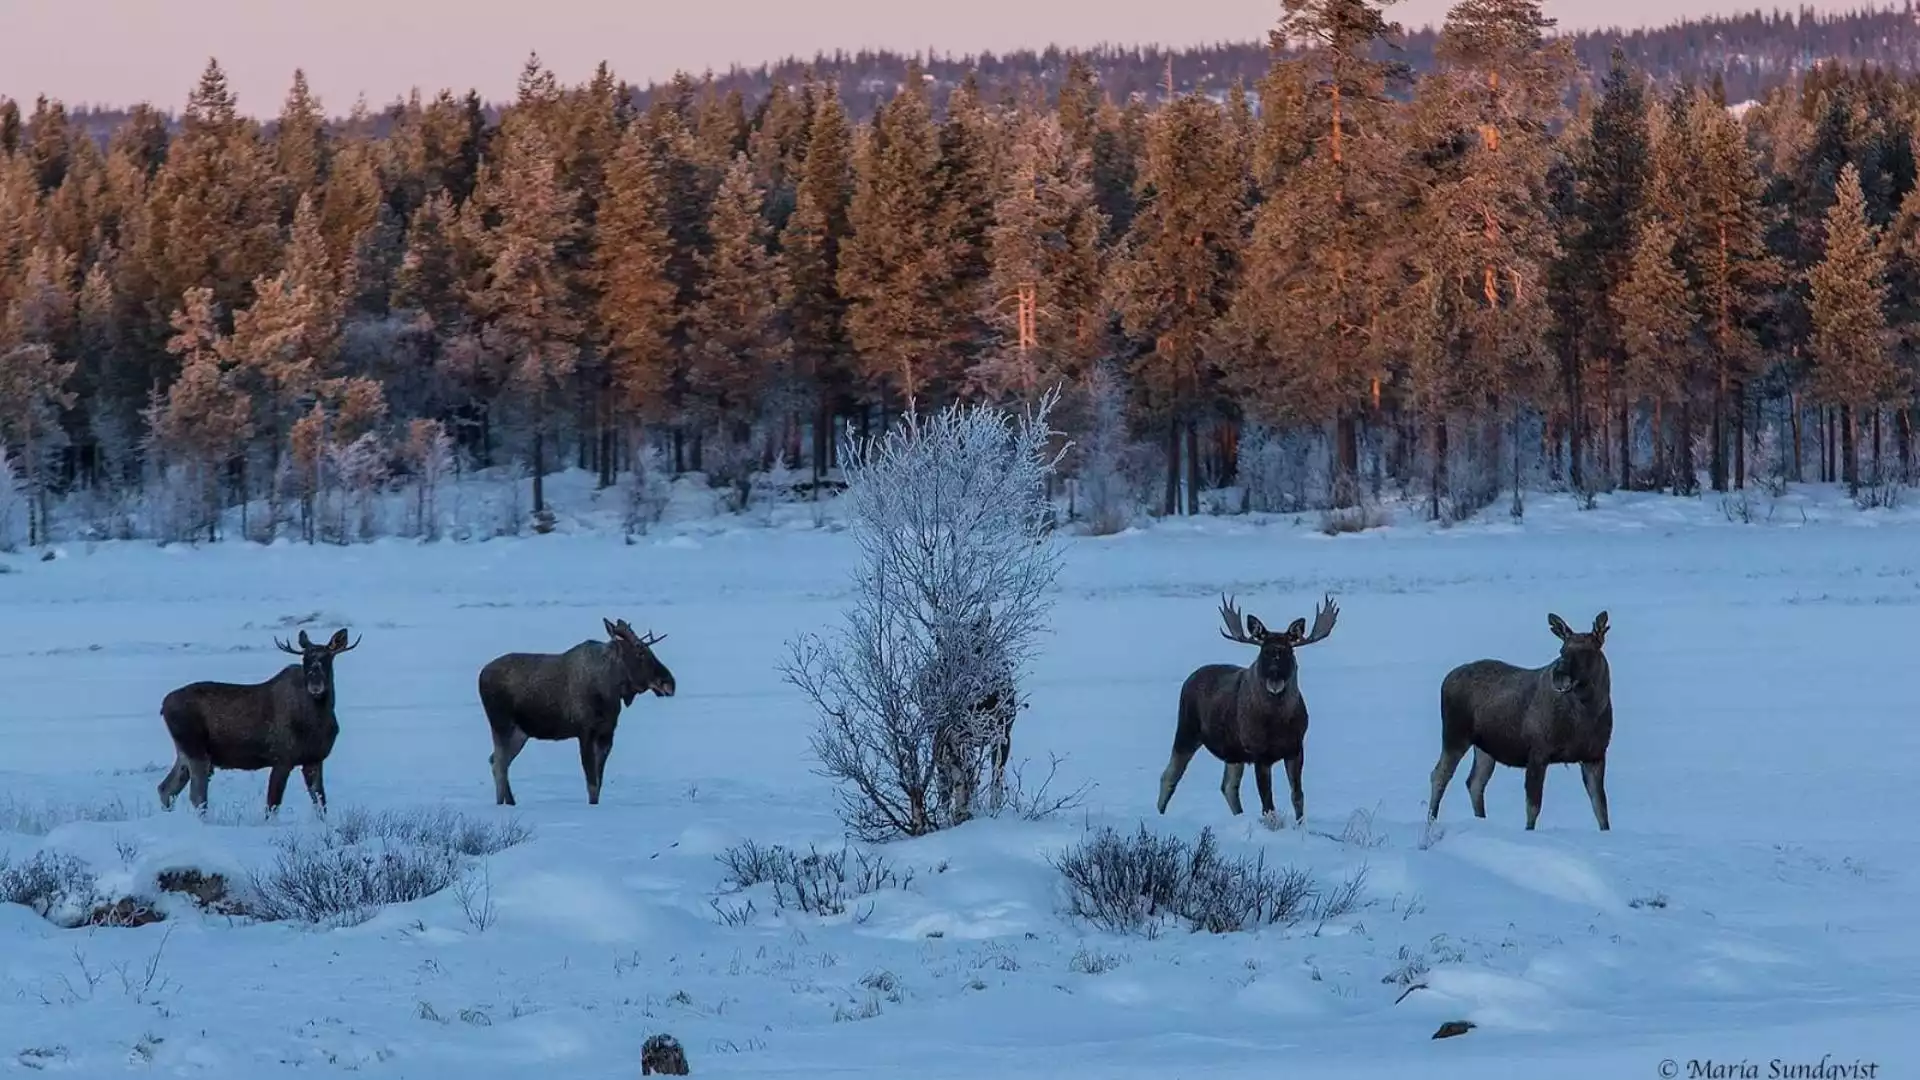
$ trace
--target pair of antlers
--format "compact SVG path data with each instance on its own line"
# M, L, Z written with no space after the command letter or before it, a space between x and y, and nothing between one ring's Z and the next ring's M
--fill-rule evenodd
M312 651L325 651L335 656L358 647L361 639L356 637L351 644L346 644L346 632L343 628L336 635L334 639L325 645L315 645L308 637L307 632L303 630L298 634L297 645L291 645L277 638L274 639L276 646L282 651L295 655L303 655Z
M1226 627L1220 631L1223 637L1239 643L1260 645L1274 640L1292 648L1312 644L1322 640L1331 633L1338 615L1338 608L1330 592L1316 609L1313 627L1309 633L1304 619L1297 619L1291 627L1281 632L1268 631L1256 617L1248 616L1252 630L1243 625L1241 613L1231 598L1222 597L1221 614Z
M665 639L666 634L656 635L650 630L644 638L637 635L625 619L610 621L603 618L603 622L610 637L615 639L624 640L636 645L649 648Z

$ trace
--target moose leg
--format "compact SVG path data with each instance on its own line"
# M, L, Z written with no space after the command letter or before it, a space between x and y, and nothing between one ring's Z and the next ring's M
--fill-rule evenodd
M593 782L595 792L603 785L605 766L611 751L614 739L614 733L609 731L595 738L595 756Z
M516 726L504 738L496 733L494 740L495 749L489 760L496 788L496 805L516 805L508 779L508 769L528 740L527 734Z
M1164 814L1176 787L1195 754L1196 749L1181 750L1176 748L1173 752L1160 780L1160 788L1157 807L1159 813Z
M1240 797L1240 789L1245 768L1244 763L1226 763L1224 770L1221 790L1233 815L1243 814L1243 809Z
M1526 807L1526 830L1534 830L1543 800L1544 778L1548 767L1544 761L1530 760L1526 766L1525 781Z
M1475 816L1479 818L1486 818L1484 797L1486 788L1495 770L1497 763L1491 756L1476 748L1473 762L1467 782L1468 792Z
M1467 747L1452 748L1443 746L1442 753L1432 771L1429 810L1429 820L1436 819L1446 786L1450 783L1466 753Z
M1587 792L1598 827L1602 831L1610 831L1607 799L1604 787L1605 769L1605 759L1601 758L1593 761L1581 763L1582 779Z
M1296 824L1304 822L1304 796L1302 782L1302 776L1304 761L1304 746L1293 756L1286 759L1284 763L1290 788L1292 806L1296 817Z
M177 755L175 763L157 787L163 810L170 811L176 799L188 783L190 772L184 757Z
M208 800L208 792L212 766L209 760L188 758L187 765L190 783L189 790L189 799L197 813L204 814Z
M599 800L600 785L596 766L597 760L596 742L592 734L584 733L578 738L581 761L588 792L588 801L590 805L597 805Z
M303 783L319 815L324 817L326 810L326 800L323 775L323 764L318 762L301 766Z
M275 765L271 767L268 780L266 798L266 813L269 818L276 816L284 795L285 789L291 775L291 765Z
M1277 814L1275 808L1273 794L1272 763L1255 763L1254 768L1257 793L1261 804L1263 821L1277 825Z

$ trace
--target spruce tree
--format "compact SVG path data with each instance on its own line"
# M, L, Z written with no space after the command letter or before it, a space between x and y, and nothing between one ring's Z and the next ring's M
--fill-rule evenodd
M687 377L693 415L709 427L719 427L736 454L749 443L753 424L783 385L788 343L779 324L778 303L784 289L780 265L768 249L762 212L763 197L757 185L751 160L742 152L729 170L716 197L709 229L713 248L701 258L702 277L697 300L687 319L691 347Z
M1822 259L1808 274L1812 328L1810 344L1814 360L1811 385L1817 398L1840 409L1842 478L1856 495L1860 483L1857 433L1860 410L1872 409L1892 398L1901 388L1900 372L1893 362L1885 314L1885 257L1879 245L1878 231L1869 222L1858 170L1850 163L1842 169L1826 219L1826 240Z
M1645 401L1651 405L1655 476L1663 483L1672 478L1678 494L1692 490L1690 448L1682 444L1679 455L1685 480L1664 476L1670 458L1664 418L1683 390L1682 374L1700 347L1698 314L1692 308L1693 295L1685 273L1676 258L1676 239L1673 229L1656 215L1647 215L1640 224L1626 274L1608 298L1615 330L1624 354L1621 383L1622 399L1632 405Z
M667 271L674 252L662 170L646 134L636 125L627 129L607 171L605 200L598 215L593 266L608 359L605 429L611 430L636 420L659 421L668 417L668 397L676 372L675 335L681 320L678 288ZM602 484L612 482L611 467L603 465Z
M849 208L853 190L852 134L833 86L822 85L809 128L792 214L781 236L780 246L786 270L786 291L782 298L791 340L791 359L813 405L811 460L815 482L823 478L833 451L832 432L834 419L847 407L852 390L850 346L847 328L847 305L838 282L842 245L850 233Z

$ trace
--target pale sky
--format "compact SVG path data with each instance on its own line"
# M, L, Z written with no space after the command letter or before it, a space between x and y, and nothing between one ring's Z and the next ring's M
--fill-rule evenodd
M645 84L684 68L694 72L865 46L961 53L1035 46L1158 43L1182 45L1261 38L1278 16L1279 0L0 0L0 94L29 102L41 92L72 104L148 101L177 111L210 55L220 59L246 113L275 114L296 67L303 67L330 114L344 114L362 93L376 109L416 86L429 95L443 87L479 89L488 100L508 99L527 52L535 49L565 83L581 82L603 58L628 81ZM1547 11L1567 28L1670 21L1687 14L1722 13L1776 5L1758 0L1547 0ZM1409 27L1439 20L1449 0L1401 0L1389 13ZM1812 0L1821 9L1856 6L1855 0Z

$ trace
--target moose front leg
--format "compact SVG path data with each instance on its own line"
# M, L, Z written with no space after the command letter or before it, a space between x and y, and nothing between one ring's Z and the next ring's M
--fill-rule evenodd
M1485 802L1485 790L1494 773L1497 763L1495 759L1484 751L1476 748L1474 752L1474 758L1466 784L1475 817L1484 819L1486 817Z
M301 767L303 781L318 815L324 817L326 812L326 799L323 775L323 763L315 762Z
M599 801L600 785L596 767L597 753L595 738L591 733L582 733L578 738L580 758L588 794L589 805L597 805Z
M187 766L190 784L189 789L189 799L197 814L204 815L207 807L212 766L210 761L202 759L187 759Z
M1543 760L1529 760L1525 770L1526 830L1534 830L1543 802L1544 779L1547 771L1547 763Z
M184 756L177 755L174 765L157 787L163 811L171 811L175 801L188 784L190 771Z
M276 765L272 766L269 774L266 797L266 815L271 818L277 815L292 771L291 765Z
M1296 819L1296 824L1304 823L1304 797L1302 779L1304 760L1304 746L1291 757L1284 760L1285 768L1289 784L1292 805Z
M1274 802L1273 790L1272 763L1255 763L1254 768L1257 792L1261 803L1263 823L1277 826L1278 820Z
M1581 763L1582 777L1598 827L1602 831L1610 831L1607 797L1604 786L1606 764L1604 757L1593 761Z

